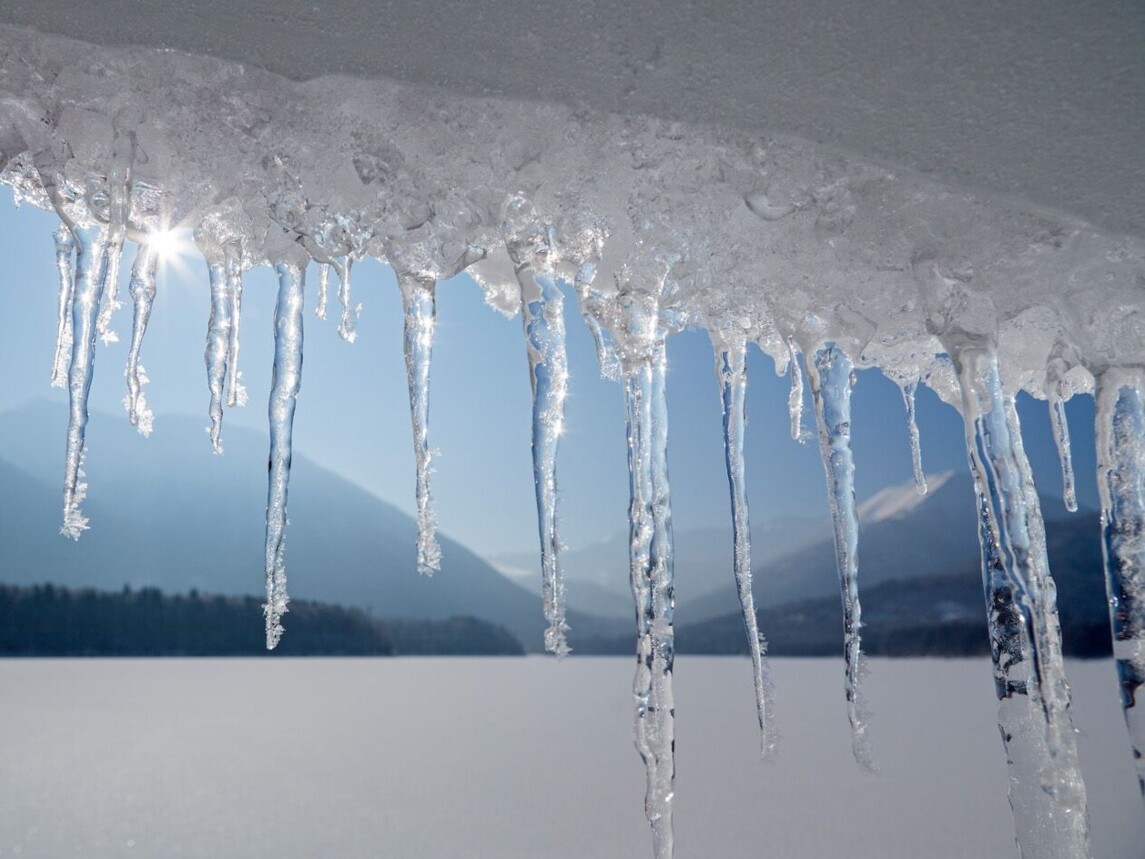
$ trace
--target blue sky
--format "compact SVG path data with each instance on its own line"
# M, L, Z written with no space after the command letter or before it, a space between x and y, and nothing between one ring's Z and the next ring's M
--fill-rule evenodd
M438 336L432 373L431 442L440 451L434 481L440 529L484 554L536 549L536 537L529 444L530 410L527 366L521 324L486 307L480 289L465 275L438 285ZM305 359L295 438L298 450L405 510L413 512L414 469L397 286L388 267L368 260L355 267L355 299L364 305L356 344L337 338L337 302L324 323L312 315L317 278L308 278ZM582 547L626 528L628 495L622 401L619 386L599 378L591 340L571 299L567 303L571 383L558 469L565 543ZM52 238L55 216L26 206L16 210L6 188L0 198L0 257L8 302L0 316L1 412L38 398L66 399L47 383L55 336L56 277ZM719 402L710 343L704 332L684 332L669 341L670 468L676 528L726 526L729 515ZM158 300L142 353L151 382L146 391L156 415L156 433L163 433L163 414L194 414L208 424L203 352L209 308L206 266L194 252L160 273ZM789 380L776 377L771 360L753 349L749 358L749 429L747 455L750 502L756 519L782 513L826 517L824 478L816 444L791 441L786 406ZM860 500L885 486L911 480L910 452L900 391L877 372L862 371L853 398L853 430ZM237 424L265 432L272 349L271 320L277 283L269 269L256 269L245 280L241 365L251 404L227 411L223 428ZM919 390L918 410L925 470L966 469L960 417L927 390ZM1042 493L1060 496L1060 474L1044 405L1022 396L1019 403L1027 449ZM131 322L127 307L115 317L120 343L98 349L92 407L122 415L123 367ZM1068 404L1081 504L1095 506L1092 398L1080 397ZM64 426L54 444L63 452Z

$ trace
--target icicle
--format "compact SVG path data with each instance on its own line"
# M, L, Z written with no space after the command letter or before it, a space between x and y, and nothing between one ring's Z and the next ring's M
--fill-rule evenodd
M243 289L242 276L242 250L240 242L235 241L224 245L224 253L227 297L230 307L230 325L227 349L227 406L233 407L246 405L248 398L245 387L240 380L242 375L238 368L238 361L240 349L241 311Z
M928 489L925 474L922 466L920 436L916 418L916 395L919 381L915 380L906 384L901 388L907 413L908 427L915 485L919 494L926 494Z
M288 600L286 588L285 549L288 485L291 462L293 419L301 382L303 335L304 268L291 263L281 262L275 267L280 281L275 313L275 352L269 405L270 445L265 561L267 601L264 607L266 623L266 645L269 650L276 646L283 632L281 617L287 610Z
M533 399L532 430L533 468L541 552L544 615L549 624L545 634L545 649L563 659L570 651L566 636L567 630L563 576L559 558L560 546L557 518L556 458L563 425L568 375L563 304L563 294L552 271L537 263L531 254L522 254L516 247L509 247L522 295L522 316L530 370L530 380Z
M132 335L126 370L128 394L124 401L131 423L142 435L147 436L151 433L153 425L153 414L148 406L142 389L147 380L145 372L139 362L141 349L156 293L156 272L159 255L149 244L143 244L138 249L132 270L129 291L133 304L133 322Z
M318 290L317 303L315 309L315 313L316 317L322 320L326 319L327 312L328 290L329 277L331 269L331 265L327 263L318 263Z
M1069 690L1065 676L1056 603L1056 589L1048 569L1043 521L1012 398L1002 390L996 355L983 349L965 349L958 357L969 458L982 508L982 552L992 639L997 652L995 672L1002 700L1000 724L1010 766L1011 800L1022 855L1072 857L1089 855L1085 787L1078 764L1076 741L1069 711ZM1007 604L1004 589L1007 585L1011 593Z
M121 305L118 299L118 287L120 264L123 246L126 235L126 225L128 214L128 188L121 170L116 170L109 181L109 209L107 239L105 247L106 260L106 283L104 299L97 324L98 333L102 342L107 345L118 341L118 336L111 328L111 319Z
M817 351L813 365L808 366L819 431L821 452L827 480L830 506L834 527L837 563L844 617L845 689L852 734L852 748L855 759L866 770L873 770L867 731L868 712L861 683L865 672L861 650L861 607L858 589L858 522L855 504L853 455L851 450L850 401L852 386L852 362L843 351L831 343Z
M788 399L788 405L791 424L791 436L793 440L803 442L804 438L802 427L802 421L804 397L804 385L799 351L793 338L788 338L787 342L790 358L791 387Z
M213 450L217 454L222 454L221 435L227 366L232 321L231 316L232 305L227 284L227 268L224 262L216 262L209 265L211 305L205 356L210 397L209 414L211 423L209 431Z
M75 286L72 258L75 247L75 239L71 229L63 222L53 233L55 243L59 285L57 315L57 337L51 375L51 386L65 387L73 341L72 304Z
M431 359L436 319L435 282L432 278L403 274L399 278L404 314L404 345L417 475L416 496L418 515L417 562L419 574L430 575L440 569L441 551L435 535L436 520L432 505L430 478L433 453L428 442L429 416L429 388Z
M82 515L81 504L86 492L86 484L81 482L88 414L88 396L93 376L98 315L106 278L105 261L106 228L98 227L77 228L75 236L78 250L75 285L72 303L72 340L71 359L68 371L69 413L63 497L63 523L60 532L76 540L88 526L88 520Z
M339 279L338 299L342 307L341 319L338 329L338 335L344 340L351 343L355 341L358 318L361 310L361 304L353 305L351 293L351 275L353 260L350 256L341 256L335 264Z
M592 287L596 274L596 265L591 263L586 263L579 268L575 280L575 286L582 315L594 341L601 375L604 379L619 382L621 378L620 362L612 338L602 325L598 316L601 311L601 298L599 292Z
M1070 392L1062 376L1066 368L1065 363L1059 356L1049 362L1045 387L1046 391L1053 434L1060 461L1063 485L1063 499L1066 509L1070 512L1076 512L1078 508L1077 504L1074 473L1072 463L1070 436L1065 407L1065 401Z
M657 299L643 293L622 296L625 334L624 382L631 500L630 513L630 579L636 607L637 637L637 669L634 681L636 744L646 766L645 811L653 829L654 855L659 859L668 859L673 853L672 809L674 790L674 709L672 675L674 660L674 594L672 529L667 464L667 429L665 332L659 322Z
M1145 370L1108 369L1097 377L1096 404L1098 481L1102 507L1102 541L1116 665L1125 720L1129 729L1139 786L1145 796L1145 669Z
M745 481L744 446L746 424L745 409L746 387L746 341L741 337L737 343L716 345L716 370L722 398L725 450L731 500L734 548L734 573L752 662L758 721L761 733L761 754L766 759L773 757L777 750L772 695L765 680L766 664L765 659L766 645L759 631L753 595L750 550L750 523Z

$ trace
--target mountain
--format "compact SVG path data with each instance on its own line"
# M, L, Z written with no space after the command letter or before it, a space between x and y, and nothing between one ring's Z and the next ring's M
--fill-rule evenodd
M260 433L225 424L223 457L211 455L203 418L162 415L151 438L141 438L122 416L91 415L85 471L90 488L84 510L92 525L77 543L58 535L66 414L61 405L39 402L0 415L0 580L16 585L50 581L64 586L112 589L153 586L168 592L198 591L234 595L261 595L268 441ZM416 524L409 516L302 455L294 455L290 488L287 554L288 583L292 597L360 608L375 617L443 619L467 615L504 626L530 649L540 646L544 625L539 599L503 576L462 545L441 534L442 570L431 578L418 575L415 569ZM572 614L570 622L588 632L601 627L595 619Z

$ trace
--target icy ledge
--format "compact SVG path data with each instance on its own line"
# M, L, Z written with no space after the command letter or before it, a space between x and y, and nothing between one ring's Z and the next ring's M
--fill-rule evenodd
M845 622L846 691L857 759L872 766L862 688L858 546L849 401L853 366L877 366L902 385L909 416L918 383L930 385L966 418L968 456L977 482L988 615L1019 842L1027 856L1087 856L1087 821L1041 516L1013 405L1018 389L1049 400L1067 475L1070 449L1061 402L1076 392L1097 390L1099 454L1109 592L1123 699L1136 750L1145 749L1145 721L1133 705L1145 675L1143 406L1145 241L1101 232L1069 217L940 186L921 176L804 143L549 105L473 99L383 82L333 78L297 83L234 64L168 52L104 49L0 27L0 178L23 200L58 211L59 321L52 381L71 393L62 530L75 538L88 526L81 510L86 401L98 337L110 338L124 241L141 243L128 287L134 311L126 404L132 424L150 432L141 360L161 241L172 227L191 227L210 268L211 309L205 353L213 444L221 449L224 408L245 400L238 369L243 271L270 264L279 274L265 567L268 647L277 643L287 605L285 549L291 427L301 379L306 268L319 262L318 316L326 316L330 271L338 276L339 333L353 341L357 309L350 289L353 262L366 255L390 262L401 284L414 442L418 454L419 568L429 574L439 565L430 490L429 389L436 281L468 268L484 287L490 305L521 315L534 397L534 458L549 650L568 652L556 514L556 466L567 376L560 283L571 284L599 348L602 371L624 385L631 479L631 580L637 618L636 738L647 768L646 810L660 858L672 854L674 598L664 350L666 338L684 325L711 333L723 399L738 581L752 655L763 752L775 748L765 657L751 596L748 510L743 481L745 350L753 342L793 374L792 426L798 436L804 368L811 384L835 530Z

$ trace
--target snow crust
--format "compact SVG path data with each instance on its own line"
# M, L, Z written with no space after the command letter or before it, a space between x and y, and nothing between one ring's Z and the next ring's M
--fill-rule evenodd
M674 327L697 324L720 337L753 341L785 368L792 338L804 353L833 340L861 366L877 366L903 382L920 378L956 404L955 379L943 355L970 344L998 347L1006 387L1044 397L1049 360L1071 392L1092 390L1091 370L1145 361L1141 306L1145 288L1145 240L1104 231L1073 217L941 184L925 176L792 138L544 103L477 97L383 80L330 77L301 82L217 59L139 48L107 49L5 26L0 32L0 148L3 177L23 199L55 208L76 225L106 221L110 182L122 174L130 184L129 236L137 239L161 225L192 226L208 262L220 262L227 242L241 241L243 265L374 256L390 261L400 273L441 279L467 267L484 286L491 304L515 313L521 296L505 246L546 237L551 265L570 280L587 264L596 264L592 292L607 303L636 283L663 282L660 308Z

